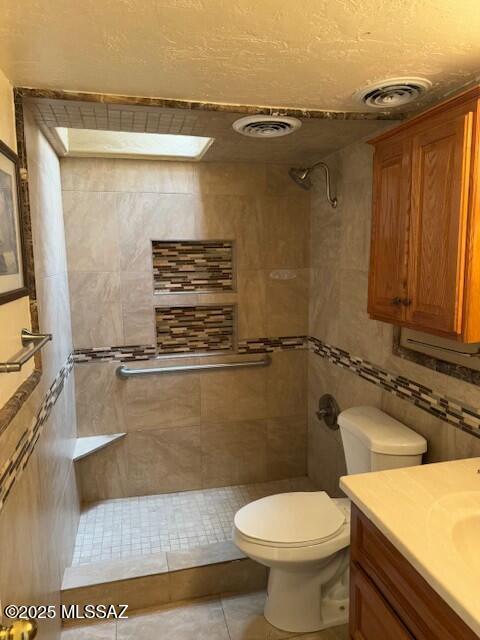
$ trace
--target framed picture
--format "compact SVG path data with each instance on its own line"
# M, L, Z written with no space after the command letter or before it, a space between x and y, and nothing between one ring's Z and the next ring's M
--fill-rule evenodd
M0 305L22 297L28 295L25 283L25 261L21 210L19 164L17 155L6 145L0 140Z

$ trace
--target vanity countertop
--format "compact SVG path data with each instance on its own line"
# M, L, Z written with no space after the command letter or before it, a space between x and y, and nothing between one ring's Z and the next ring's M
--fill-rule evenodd
M462 619L480 636L480 457L462 460L341 477L340 487L358 507L378 528Z

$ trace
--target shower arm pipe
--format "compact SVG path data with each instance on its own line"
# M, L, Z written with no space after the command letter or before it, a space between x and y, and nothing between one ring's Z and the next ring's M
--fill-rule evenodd
M121 366L116 369L116 375L120 378L124 379L132 377L173 373L198 371L209 370L227 369L249 367L264 367L271 364L271 357L267 355L260 359L231 362L203 364L167 366L163 367L140 368L136 369L125 366Z
M329 168L327 164L321 161L320 161L313 164L310 168L311 171L316 168L319 167L323 168L325 172L326 184L326 196L328 201L332 208L336 208L338 204L338 201L336 197L332 196L331 191L330 172Z

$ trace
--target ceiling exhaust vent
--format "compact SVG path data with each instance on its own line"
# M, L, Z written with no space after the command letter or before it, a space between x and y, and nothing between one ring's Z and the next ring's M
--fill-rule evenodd
M284 136L294 132L302 125L301 121L295 118L284 116L277 116L260 115L256 116L251 116L243 117L233 123L234 130L243 135L251 137L262 138L268 138Z
M430 81L424 78L414 78L402 77L400 78L391 78L367 87L356 92L354 96L357 100L371 108L384 109L399 107L416 100L429 90L432 85Z

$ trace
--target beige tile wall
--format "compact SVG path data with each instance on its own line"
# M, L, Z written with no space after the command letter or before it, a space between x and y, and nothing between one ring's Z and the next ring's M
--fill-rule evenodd
M291 183L285 167L258 165L219 165L212 163L173 163L153 161L69 158L61 160L64 207L74 346L80 348L154 342L153 305L160 304L207 302L239 302L238 337L243 338L306 333L307 319L309 196ZM204 295L153 295L151 239L232 239L236 242L238 292Z
M64 569L70 565L79 517L79 500L71 458L76 432L74 373L67 379L64 389L43 428L42 434L24 472L14 486L0 515L0 598L3 606L10 604L59 604L59 592ZM35 258L40 330L53 333L53 341L42 351L43 373L40 383L0 439L0 467L35 417L44 396L53 380L65 362L72 348L59 167L58 159L27 113L26 128L32 223ZM40 623L40 637L45 640L57 640L60 636L59 622L55 620Z
M324 199L324 184L320 176L312 193L310 250L311 268L309 319L309 334L394 372L404 375L437 391L480 408L480 388L401 359L392 354L393 331L391 325L371 320L366 316L371 210L372 159L373 153L371 147L364 143L357 143L325 158L333 172L333 179L338 193L339 205L335 211L331 209ZM426 437L429 448L426 461L437 461L480 454L480 441L380 389L351 373L325 361L315 354L309 354L308 378L309 382L309 412L308 461L309 474L322 486L333 493L338 493L338 478L345 470L344 456L338 433L330 431L316 420L315 413L318 398L324 393L334 393L342 409L359 404L370 404L381 407Z
M77 463L83 499L89 501L112 497L132 496L262 481L304 475L306 471L306 403L307 353L303 351L285 351L272 354L272 365L267 368L193 374L176 374L121 380L115 374L118 363L98 363L80 364L76 367L78 435L127 431L127 438ZM155 366L159 364L150 361L140 366Z
M306 334L308 319L308 267L309 195L291 183L285 166L196 164L130 160L66 159L61 161L73 334L75 348L155 343L153 308L155 304L237 303L238 339ZM126 439L78 464L84 500L253 482L305 474L306 468L306 352L290 351L273 354L273 364L268 368L120 380L115 375L115 363L80 364L76 370L79 435L127 431ZM233 293L153 295L151 239L233 239L236 245L237 287Z

